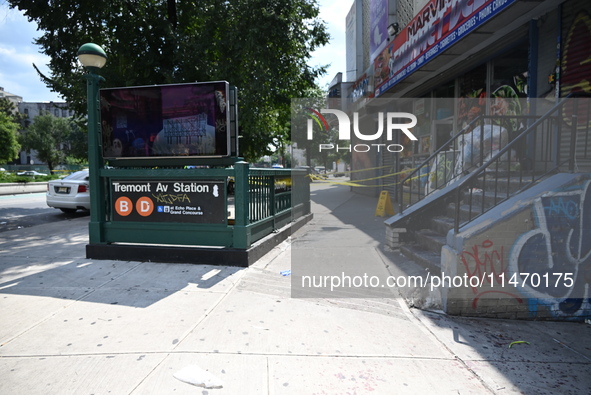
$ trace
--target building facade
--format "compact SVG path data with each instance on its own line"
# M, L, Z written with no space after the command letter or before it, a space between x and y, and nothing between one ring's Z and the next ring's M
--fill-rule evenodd
M386 221L387 243L436 273L480 279L479 286L456 287L450 284L441 288L442 309L453 314L507 318L580 319L591 316L588 273L591 268L591 240L587 236L591 222L591 107L585 95L591 94L591 11L587 0L432 0L416 2L388 1L389 17L399 17L399 10L412 8L413 16L393 29L374 21L380 1L370 2L369 9L357 5L355 15L365 32L376 38L375 28L387 34L384 47L362 44L370 66L357 72L347 96L348 113L358 113L360 129L374 132L387 123L386 112L413 113L418 121L412 128L414 140L400 132L389 137L383 132L380 145L395 144L403 149L393 152L362 149L353 153L352 169L370 169L352 173L352 181L366 185L355 190L375 197L385 189L396 201L399 213ZM556 274L558 268L573 280L566 285L542 287L524 280L523 273L539 279ZM524 185L520 179L526 174L536 181ZM516 281L511 285L498 282L506 276ZM480 156L471 168L466 159L474 160L477 149ZM474 215L473 200L483 207ZM352 144L367 142L353 137ZM483 133L491 133L487 143ZM495 189L487 189L493 180Z
M9 92L5 91L3 87L0 87L0 99L4 98L7 99L12 102L15 106L19 106L17 105L22 102L23 98L20 96L13 94Z
M346 95L348 110L362 112L360 123L369 130L377 130L378 121L374 103L380 102L380 109L389 101L384 111L405 110L411 112L418 106L406 99L425 99L419 106L424 127L416 128L417 142L397 141L405 146L401 155L360 155L356 155L363 164L390 166L380 176L414 167L448 140L450 133L460 130L467 115L461 105L474 99L492 100L499 89L509 89L520 99L542 99L551 103L576 91L591 92L591 64L588 60L591 17L587 2L582 0L548 0L544 1L494 0L412 1L355 1L347 20L347 26L355 27L356 39L347 31L347 69L357 72ZM390 10L388 25L373 21L376 7ZM381 51L372 51L373 46L363 39L373 30L373 37L384 36L386 45L376 45ZM383 188L395 194L395 180L383 178ZM398 23L398 31L392 35L388 32L388 26ZM486 105L479 109L484 115L490 110ZM408 12L411 8L414 13L412 19L408 20ZM374 33L381 29L381 36ZM363 63L358 59L370 59Z

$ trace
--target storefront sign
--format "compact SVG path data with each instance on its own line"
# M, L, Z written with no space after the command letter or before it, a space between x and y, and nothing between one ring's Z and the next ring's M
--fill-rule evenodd
M226 222L227 218L226 210L225 181L221 180L209 181L192 181L188 180L166 181L126 181L118 180L111 183L111 187L113 199L113 221L161 222L202 223L214 224Z
M518 0L431 0L400 33L394 40L376 59L374 63L374 71L376 87L375 96L377 97L427 63L475 29L479 27Z
M364 73L352 86L350 96L352 103L356 102L362 98L368 96L369 81L369 77Z

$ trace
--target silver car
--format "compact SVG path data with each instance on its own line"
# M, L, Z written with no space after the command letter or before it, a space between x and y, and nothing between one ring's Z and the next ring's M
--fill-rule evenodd
M89 179L89 170L83 170L71 174L60 180L53 180L48 182L48 187L46 197L46 201L48 206L56 208L66 213L73 213L79 210L90 210Z

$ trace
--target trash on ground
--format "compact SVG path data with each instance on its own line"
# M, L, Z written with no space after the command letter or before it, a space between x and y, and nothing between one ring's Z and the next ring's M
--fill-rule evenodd
M283 276L287 276L291 275L291 270L283 270L285 271L281 271L280 274Z
M200 387L208 389L214 389L223 388L223 382L217 377L211 373L195 365L190 365L186 367L173 374L173 377L183 382Z
M530 343L526 341L515 341L511 342L509 346L508 347L508 348L512 348L513 345L518 344L525 344L530 345Z

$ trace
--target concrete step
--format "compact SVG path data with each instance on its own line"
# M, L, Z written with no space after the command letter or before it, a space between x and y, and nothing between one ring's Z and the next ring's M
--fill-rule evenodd
M484 207L487 208L492 207L511 196L506 192L484 191L478 188L474 188L470 191L466 191L463 193L462 202L467 204L471 203L476 206L481 207L484 199Z
M407 257L412 260L418 265L422 267L426 268L435 275L440 275L441 273L440 261L441 259L440 253L435 253L435 252L426 250L418 246L408 243L401 247L401 252Z
M475 205L474 203L471 207L465 203L460 206L460 221L463 222L469 221L482 213L480 205ZM455 207L456 207L455 203L450 203L447 208L447 215L452 218L455 218Z
M446 237L430 229L423 229L415 232L415 239L418 246L435 253L440 254L442 248L446 243Z
M431 219L431 229L440 234L446 236L449 231L454 227L454 220L452 217L444 216L436 217Z

